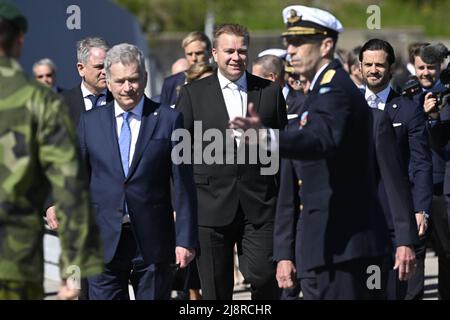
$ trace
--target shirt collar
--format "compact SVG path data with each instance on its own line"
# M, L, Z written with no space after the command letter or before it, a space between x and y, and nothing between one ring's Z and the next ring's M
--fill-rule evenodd
M241 91L247 91L247 80L246 73L244 70L244 72L240 78L234 82L238 86ZM220 69L218 69L217 75L221 89L223 89L227 87L230 82L233 82L226 78L220 71Z
M143 96L136 106L130 110L128 111L132 113L135 118L139 119L142 117L144 101L144 96ZM116 118L122 115L125 111L121 108L117 102L118 101L114 101L114 106L115 116Z
M386 104L391 88L389 84L386 88L376 94L381 101L385 104ZM368 87L366 87L365 96L366 101L368 98L369 97L374 94Z
M84 98L85 98L89 95L90 95L94 94L88 90L84 84L84 82L82 82L81 85L81 89L83 97ZM105 88L101 93L105 96L106 96L107 91Z
M311 82L310 87L310 91L312 91L319 76L322 72L329 64L328 62L327 64L323 65L316 73L312 81Z

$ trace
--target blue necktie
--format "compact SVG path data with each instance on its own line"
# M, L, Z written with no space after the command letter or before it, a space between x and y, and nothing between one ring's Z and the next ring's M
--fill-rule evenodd
M119 138L119 145L122 165L125 176L125 178L128 174L129 166L129 157L131 142L131 131L129 123L129 119L131 114L131 112L125 112L122 114L123 120L123 121Z
M97 106L97 104L99 100L103 95L104 97L104 94L100 93L102 94L96 95L91 94L87 96L91 102L92 104L92 108L98 107Z

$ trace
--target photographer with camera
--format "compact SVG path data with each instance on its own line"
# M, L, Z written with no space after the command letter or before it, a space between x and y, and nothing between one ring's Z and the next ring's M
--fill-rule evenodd
M430 133L432 148L433 172L433 198L430 225L433 247L438 256L439 273L438 278L438 286L439 298L445 300L450 299L450 236L448 215L450 212L447 208L450 204L450 146L448 142L450 135L444 136L445 130L450 120L450 108L446 102L448 93L448 87L450 80L448 76L450 72L448 67L441 72L441 65L448 53L447 48L441 44L433 45L424 43L410 52L410 57L413 62L421 91L412 98L422 106L428 116L427 127Z

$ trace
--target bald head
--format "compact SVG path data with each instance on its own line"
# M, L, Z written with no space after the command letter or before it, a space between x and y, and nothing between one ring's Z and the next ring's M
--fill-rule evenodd
M189 67L189 64L186 58L180 58L173 63L171 69L171 73L172 75L176 74L180 72L186 71Z
M253 74L262 78L267 79L280 84L280 86L284 86L284 65L282 59L274 55L264 55L254 60L252 70L252 74Z

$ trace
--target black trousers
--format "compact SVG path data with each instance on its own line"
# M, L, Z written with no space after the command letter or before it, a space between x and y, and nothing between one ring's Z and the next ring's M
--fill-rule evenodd
M384 277L386 273L383 271L384 257L378 257L376 258L370 258L356 259L340 263L314 269L316 275L318 299L321 300L378 300L385 299L385 290L384 285L387 281ZM375 286L374 289L367 284L374 275L378 277L379 288ZM376 266L380 273L372 273L367 270L371 266Z
M240 208L233 222L229 225L222 227L211 227L199 226L200 253L197 258L197 262L202 291L203 299L208 300L232 300L234 281L234 274L233 270L234 264L233 248L237 243L240 270L246 280L251 286L251 296L253 300L272 300L280 298L281 291L278 287L275 276L276 272L276 265L273 259L273 220L260 225L252 225L245 217Z
M432 243L434 249L438 256L438 287L439 299L446 300L450 300L450 233L448 219L448 212L450 212L450 195L446 195L444 196L434 196L433 200L430 225L431 229Z

